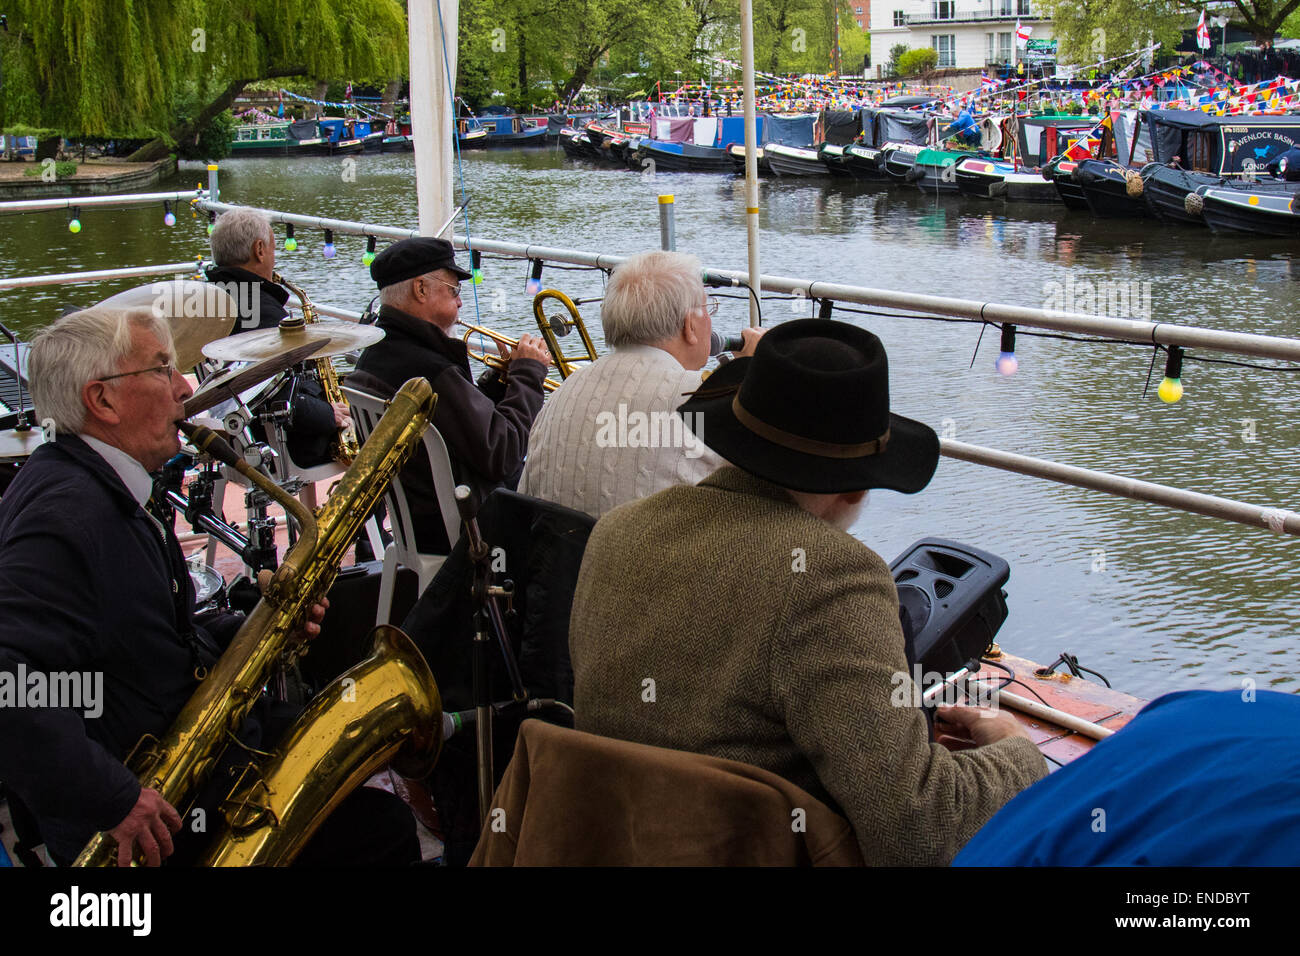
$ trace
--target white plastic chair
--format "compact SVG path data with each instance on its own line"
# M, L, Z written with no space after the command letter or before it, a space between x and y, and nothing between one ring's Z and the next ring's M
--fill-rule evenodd
M416 550L414 528L409 504L399 478L395 477L385 495L394 542L385 548L376 623L389 624L398 566L404 566L417 572L418 592L422 594L448 555L423 553ZM450 549L454 547L462 532L455 496L455 481L447 448L438 430L430 423L425 430L422 443L425 456L431 467L435 492ZM343 385L342 391L351 408L358 440L364 442L371 434L388 405L387 399Z

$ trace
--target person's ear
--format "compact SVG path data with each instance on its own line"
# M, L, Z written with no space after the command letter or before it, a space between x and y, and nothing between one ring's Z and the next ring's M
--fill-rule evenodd
M865 489L853 492L842 493L840 498L850 505L855 505L861 502L868 492Z
M117 426L121 421L121 417L116 407L113 394L107 383L100 381L92 381L84 384L81 393L82 402L88 418L101 424Z

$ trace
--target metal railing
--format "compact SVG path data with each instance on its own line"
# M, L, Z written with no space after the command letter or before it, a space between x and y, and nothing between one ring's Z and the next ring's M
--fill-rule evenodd
M1098 335L1144 345L1176 345L1300 363L1300 340L1289 338L1094 315L869 288L807 279L762 275L759 286L765 291L801 294L810 298L907 310L911 312L1059 331ZM1269 530L1275 533L1300 536L1300 515L1286 508L1253 504L952 440L942 440L941 452L945 457ZM627 257L577 250L457 236L452 238L456 247L525 260L541 260L611 270ZM398 239L418 235L418 231L368 223L312 217L264 209L270 220L349 234ZM704 279L714 286L748 287L748 274L733 270L706 269ZM359 319L358 313L318 303L320 313L346 319ZM198 206L218 213L238 206L201 199ZM41 284L80 280L76 274L66 274ZM115 274L153 274L131 270L105 270ZM164 272L173 267L141 267ZM188 262L177 271L189 271Z

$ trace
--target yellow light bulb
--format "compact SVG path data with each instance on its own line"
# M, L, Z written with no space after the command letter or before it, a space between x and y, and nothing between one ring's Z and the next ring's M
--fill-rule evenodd
M1163 379L1158 388L1158 397L1163 401L1170 404L1175 403L1180 400L1183 395L1183 388L1180 379L1167 377Z

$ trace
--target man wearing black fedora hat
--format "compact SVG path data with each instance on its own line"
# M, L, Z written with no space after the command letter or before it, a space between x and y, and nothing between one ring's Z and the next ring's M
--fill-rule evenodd
M498 485L516 486L523 463L531 425L543 403L543 381L551 358L540 338L524 334L508 356L508 376L504 382L495 370L485 371L476 384L470 374L466 343L448 334L457 321L461 304L460 282L472 276L457 265L452 245L443 239L417 237L398 241L380 252L371 264L371 275L379 287L381 307L376 325L386 333L384 339L364 350L347 384L379 394L392 394L412 377L426 377L439 397L432 422L446 442L458 483L469 485L479 501ZM427 465L412 461L401 472L403 487L411 501L417 546L422 553L445 554L449 546Z
M1045 761L1012 716L978 708L942 709L939 742L932 742L925 715L895 688L910 679L894 583L884 560L847 533L872 487L914 494L928 485L938 463L939 443L933 429L890 411L886 354L878 337L843 322L810 319L789 322L767 332L750 358L739 358L717 371L677 410L697 435L731 464L694 486L679 486L615 509L597 523L587 546L573 604L570 633L577 729L626 740L743 761L781 775L846 814L869 865L944 864L1008 799L1045 774Z

